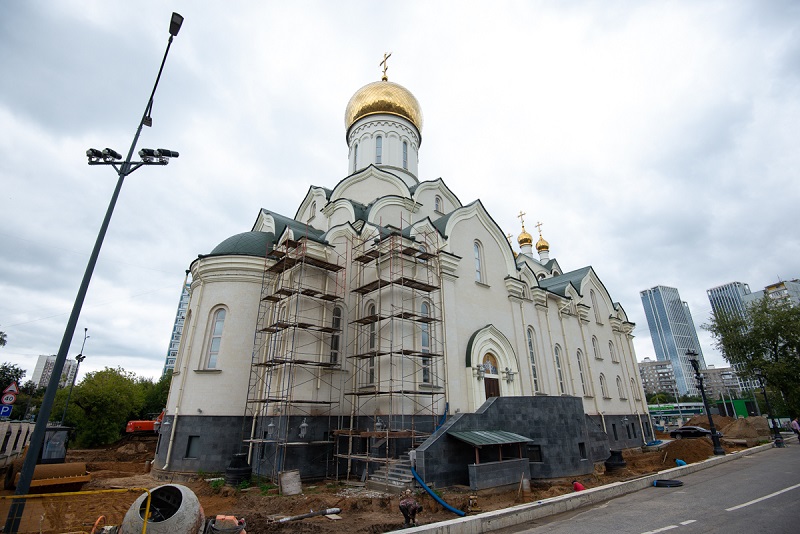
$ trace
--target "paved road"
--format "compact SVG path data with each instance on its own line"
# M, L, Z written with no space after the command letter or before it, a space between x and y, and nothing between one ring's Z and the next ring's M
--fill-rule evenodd
M685 486L678 488L650 488L591 507L538 520L528 525L503 530L501 534L598 534L602 533L625 534L654 534L664 532L672 534L715 533L738 534L770 533L775 534L800 532L800 445L793 437L784 449L772 449L681 477Z

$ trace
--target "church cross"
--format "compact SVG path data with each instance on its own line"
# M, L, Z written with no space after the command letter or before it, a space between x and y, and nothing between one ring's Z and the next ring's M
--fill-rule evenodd
M387 59L392 56L391 51L388 55L384 52L384 57L382 62L378 64L383 67L383 70L382 81L388 81L387 73L388 67Z
M524 221L523 217L527 214L521 211L520 211L519 215L516 216L521 219L521 224L523 227L524 229Z
M541 222L537 222L536 226L539 232L539 233L541 237L541 230L542 224Z

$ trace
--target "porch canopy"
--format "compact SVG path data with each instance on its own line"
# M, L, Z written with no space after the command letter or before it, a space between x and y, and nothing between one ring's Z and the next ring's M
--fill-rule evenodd
M515 444L519 444L519 458L523 458L522 451L522 444L532 441L532 439L521 435L505 431L497 430L479 430L474 431L452 431L447 434L474 447L475 451L476 464L480 464L478 450L484 446L497 445L500 453L500 461L502 461L502 445Z

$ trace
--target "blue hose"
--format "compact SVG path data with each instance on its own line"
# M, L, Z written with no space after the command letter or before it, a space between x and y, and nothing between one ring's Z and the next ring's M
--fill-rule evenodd
M451 506L445 502L424 483L424 482L413 467L411 467L411 471L416 480L428 494L432 497L441 505L446 509L452 512L461 517L465 517L466 513Z

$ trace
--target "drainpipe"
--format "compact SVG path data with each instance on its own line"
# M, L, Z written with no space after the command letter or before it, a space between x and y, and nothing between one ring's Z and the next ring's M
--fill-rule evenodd
M166 457L166 461L161 470L166 471L170 465L172 452L180 409L185 383L186 377L188 373L188 364L190 359L192 346L190 342L189 346L183 345L184 341L182 337L180 348L185 348L183 356L183 367L181 371L181 379L172 424ZM191 328L192 337L196 331L196 327L199 313L195 313L193 319L193 324ZM200 304L202 300L203 293L201 282L200 287L200 293L197 305L195 309L200 309ZM188 277L189 271L187 271L184 285ZM189 333L184 328L184 334Z

